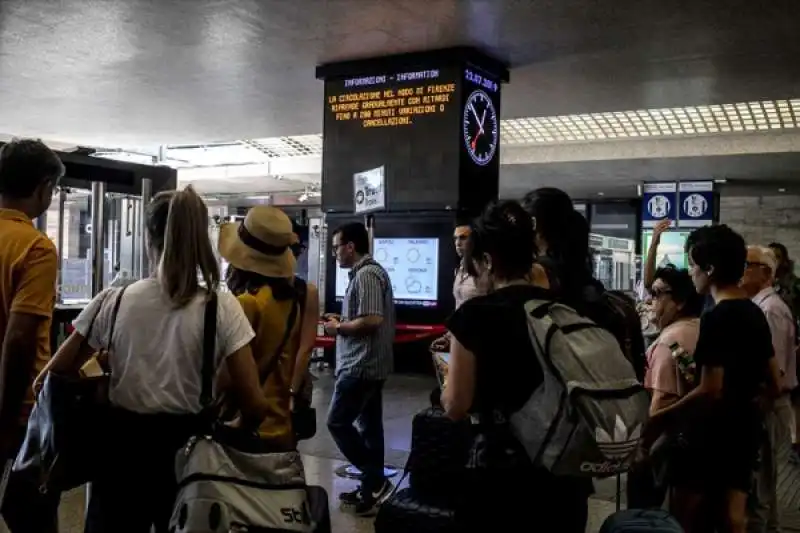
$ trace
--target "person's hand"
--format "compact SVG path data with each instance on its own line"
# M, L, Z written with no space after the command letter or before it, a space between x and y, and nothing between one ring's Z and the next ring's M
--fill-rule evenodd
M448 335L443 336L438 338L431 343L430 350L433 352L448 352L450 348L450 339Z
M339 314L333 313L326 313L322 315L323 322L324 321L341 321L341 317Z
M657 223L654 227L653 232L653 240L660 240L662 234L670 228L672 221L668 219L663 219Z
M332 336L336 336L340 322L341 321L334 319L327 321L324 325L324 330L327 335Z

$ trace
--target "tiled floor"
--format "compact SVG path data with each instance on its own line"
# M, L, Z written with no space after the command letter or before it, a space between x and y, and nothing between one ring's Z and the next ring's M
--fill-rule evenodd
M331 503L333 529L335 533L357 533L373 531L371 520L359 518L339 510L336 497L338 493L354 488L355 482L337 477L334 472L343 464L343 458L336 448L325 426L325 417L332 390L332 378L323 374L317 382L314 402L318 413L318 435L310 441L301 444L300 450L303 454L309 484L320 485L328 490ZM416 376L393 376L387 384L384 397L384 414L387 463L402 468L407 457L410 443L411 423L413 415L428 405L429 394L435 383L433 379ZM602 522L614 509L614 501L616 490L616 479L611 479L596 483L596 495L590 502L590 519L587 532L597 533ZM84 503L83 489L64 495L60 509L61 533L78 533L82 531ZM5 527L0 522L0 533L7 533Z

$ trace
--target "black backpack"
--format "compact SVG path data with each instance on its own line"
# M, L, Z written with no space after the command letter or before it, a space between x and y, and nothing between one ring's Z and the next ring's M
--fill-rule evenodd
M628 296L620 291L613 290L601 292L599 300L599 306L606 310L605 315L594 321L615 335L626 357L631 363L640 382L643 382L647 367L646 352L646 347L642 330L640 317L637 311L635 302Z
M643 382L647 366L646 359L646 346L642 331L641 320L636 308L636 302L622 291L606 290L598 280L592 280L584 289L583 293L580 297L565 302L606 330L612 333L619 343L625 356L633 365L638 381ZM557 273L558 268L556 262L545 256L537 259L537 263L543 267L547 275L552 291L558 296L561 291Z

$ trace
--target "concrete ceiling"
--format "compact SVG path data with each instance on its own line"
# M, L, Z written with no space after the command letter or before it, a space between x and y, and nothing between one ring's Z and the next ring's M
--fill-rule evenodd
M0 132L92 145L132 147L314 133L321 132L322 83L314 79L314 66L324 62L461 45L474 45L506 61L512 66L512 82L505 90L503 117L517 117L794 97L800 94L800 37L796 30L800 15L800 1L780 0L770 2L691 0L668 2L656 0L404 0L1 0L0 5Z
M779 154L757 154L725 156L651 158L549 163L521 165L502 165L501 170L501 196L505 198L519 198L529 191L538 187L553 186L566 190L575 199L597 199L632 198L637 196L636 185L645 182L656 182L726 180L717 186L725 196L748 196L789 194L800 195L800 153L783 153Z

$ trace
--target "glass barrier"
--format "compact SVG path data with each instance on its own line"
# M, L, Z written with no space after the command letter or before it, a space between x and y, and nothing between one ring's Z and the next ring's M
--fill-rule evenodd
M636 265L634 249L635 245L633 240L598 234L590 234L590 245L592 249L594 273L595 278L603 284L605 288L610 290L631 291L635 290Z
M46 233L56 246L59 255L60 267L57 292L58 296L57 303L61 305L84 305L92 299L92 278L93 238L94 230L91 213L92 206L90 190L66 189L55 195L46 215ZM136 279L140 276L141 237L140 210L140 198L113 194L105 194L104 222L100 231L104 231L103 244L102 288L107 288L116 277Z

